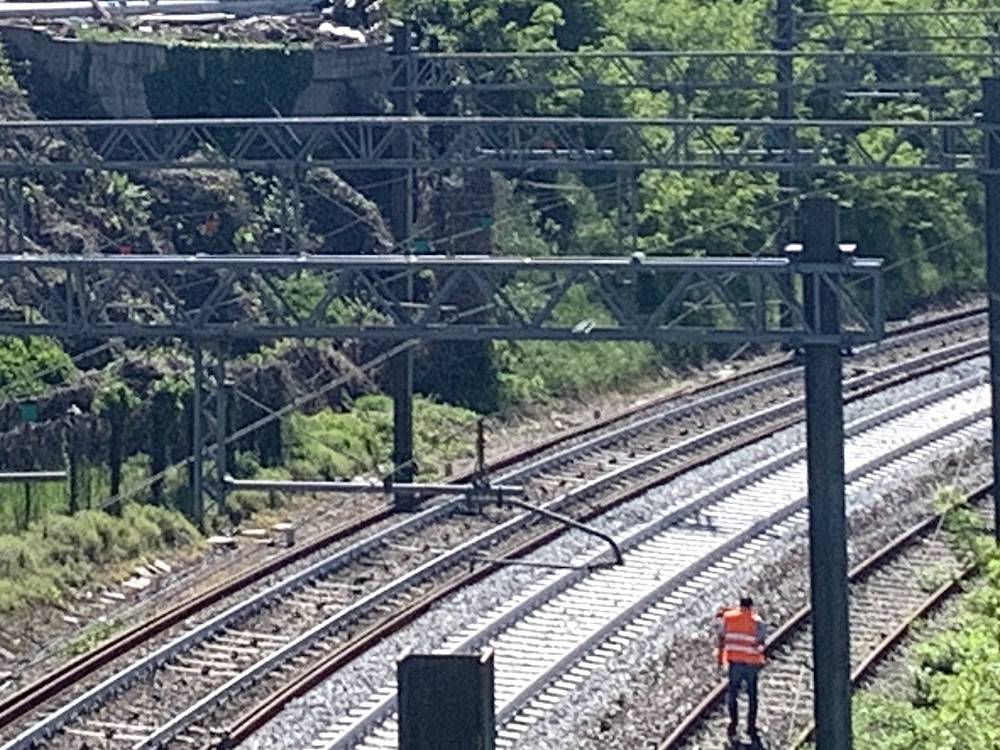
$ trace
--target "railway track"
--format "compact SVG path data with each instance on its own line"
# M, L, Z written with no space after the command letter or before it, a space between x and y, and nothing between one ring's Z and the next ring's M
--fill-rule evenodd
M765 543L767 536L803 522L805 511L803 449L793 449L755 466L736 477L666 511L651 522L638 525L618 540L625 553L624 566L593 570L605 553L592 551L576 560L573 569L556 571L518 597L481 616L478 621L451 634L438 649L457 652L488 646L494 651L498 733L497 747L515 747L549 704L556 703L588 675L605 671L619 650L644 637L650 623L671 617L687 605L717 588L720 581ZM916 467L948 440L954 446L984 424L987 412L982 406L986 388L977 377L858 420L849 427L846 453L849 482L855 485L898 461ZM355 705L343 722L331 728L313 746L322 750L383 749L396 747L395 698L390 668L386 685Z
M143 747L157 746L178 737L206 745L219 740L218 734L198 725L239 694L245 715L221 739L232 743L247 734L286 700L362 649L358 644L384 636L440 599L440 592L466 585L497 567L480 563L471 576L454 576L455 567L484 554L522 554L557 536L560 529L520 513L489 511L480 516L455 516L456 502L436 506L395 523L385 509L329 536L343 539L372 523L383 523L383 530L331 556L323 557L324 538L179 608L123 637L0 705L0 724L39 709L62 690L75 687L77 695L36 722L4 747L28 747L75 720L52 744L76 737L99 737ZM654 401L614 421L561 436L566 448L553 441L498 463L508 468L499 481L532 481L535 499L553 508L574 507L579 517L591 517L726 450L747 444L799 420L799 369L781 370L776 362L728 389L710 388L688 394L680 407ZM866 371L851 381L854 397L982 353L980 319L956 316L930 336L923 329L902 333L887 349L872 349L855 367ZM170 631L186 618L270 578L292 561L304 569L207 619L84 691L76 685L115 658ZM260 680L279 669L291 685L276 696ZM393 567L409 571L404 577L382 585ZM103 707L96 718L81 718L114 696L114 708ZM193 704L177 706L177 696L200 695ZM780 402L762 414L754 411L761 403Z
M853 568L850 574L850 591L852 682L857 685L891 654L913 625L961 590L961 583L975 568L953 545L949 535L941 531L943 517L935 514L910 528ZM794 613L767 641L768 665L761 675L761 708L758 719L765 748L800 748L810 740L812 729L812 647L811 609L807 606ZM725 747L728 719L724 707L725 681L720 681L659 746L659 750L703 750ZM993 488L989 484L969 494L968 503L974 505L990 497ZM990 521L990 514L983 513L984 528Z

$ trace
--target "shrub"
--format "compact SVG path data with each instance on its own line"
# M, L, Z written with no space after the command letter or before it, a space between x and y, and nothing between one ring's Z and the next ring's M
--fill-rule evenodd
M53 515L33 524L25 533L0 535L0 611L12 611L36 605L59 603L68 590L99 581L107 567L138 560L144 556L197 544L200 536L195 528L177 511L147 505L127 504L120 518L92 509L72 516Z
M286 463L292 475L299 479L327 479L344 478L367 474L382 475L391 466L392 424L392 400L385 395L368 395L357 399L349 411L324 410L312 415L293 415L283 424ZM423 477L439 476L444 463L475 451L469 428L479 419L477 414L466 409L437 403L418 396L414 401L415 458L419 475Z
M40 394L49 386L58 385L64 382L74 373L76 368L68 354L55 342L47 338L33 337L26 338L0 337L0 395L18 397L22 397Z

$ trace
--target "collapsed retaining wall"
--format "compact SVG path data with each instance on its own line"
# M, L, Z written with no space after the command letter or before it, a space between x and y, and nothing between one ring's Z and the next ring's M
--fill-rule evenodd
M253 116L300 116L373 113L388 76L388 49L381 45L322 46L310 49L263 46L199 45L125 40L105 42L53 37L48 32L28 27L0 27L0 35L20 84L26 89L34 111L47 118L107 117L114 118Z

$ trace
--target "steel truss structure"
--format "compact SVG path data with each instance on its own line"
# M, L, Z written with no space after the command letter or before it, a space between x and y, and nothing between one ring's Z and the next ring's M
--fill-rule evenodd
M891 46L908 41L952 41L959 42L971 49L996 52L1000 49L1000 8L993 7L963 10L904 10L830 13L796 11L786 20L784 29L779 25L779 33L784 30L799 44L812 43L830 47L862 42L874 42L884 46Z
M223 507L227 490L225 483L229 468L229 457L232 447L227 441L229 433L229 413L232 385L226 378L228 342L217 338L208 342L192 336L189 340L192 353L194 378L192 396L192 436L193 458L190 466L189 483L191 490L191 511L194 518L203 519L205 497L210 498L219 508ZM107 303L106 312L116 309L118 318L128 306L115 308L112 303ZM83 302L89 290L83 286L76 301ZM89 300L99 307L100 301L96 298ZM63 298L67 300L76 295L67 294Z
M948 67L963 63L977 66L983 74L1000 72L1000 44L996 51L958 51L945 53L922 50L883 50L853 51L811 50L682 51L560 52L520 53L512 52L444 53L416 52L394 69L389 84L390 92L409 91L417 95L450 93L459 95L472 108L477 103L476 95L503 93L597 92L640 89L671 94L684 100L714 92L775 92L784 89L813 93L885 92L924 95L941 94L958 90L977 91L979 84L975 77L956 75ZM780 81L775 68L785 59L821 69L822 77L809 72L796 80Z
M883 331L881 260L845 256L841 262L809 265L786 258L667 258L663 257L501 258L489 256L195 256L94 257L0 256L0 335L75 338L181 339L197 343L195 366L212 372L220 385L225 380L224 355L215 348L216 369L201 365L203 342L313 338L399 340L636 340L660 342L835 344L845 347L881 338ZM587 289L609 312L606 320L566 321L557 314L560 301L578 284ZM798 286L831 291L841 312L839 333L832 335L819 329L824 313L819 296L809 303L784 291ZM290 303L282 289L283 282L305 273L322 280L323 295L306 307ZM419 305L409 301L392 279L410 276L424 291ZM225 422L221 405L208 410L208 424ZM790 312L788 325L777 314L778 304ZM370 310L355 321L350 309ZM526 295L527 283L543 292Z
M811 518L826 519L809 530L814 609L832 614L817 625L815 659L822 686L816 705L819 750L850 747L849 701L840 355L842 346L882 335L881 284L878 262L838 258L836 208L832 200L809 199L805 212L804 262L621 258L548 260L409 257L97 258L0 257L0 332L14 335L180 337L190 342L196 355L192 489L199 504L203 488L226 490L225 342L238 338L350 336L393 340L426 339L542 338L555 340L782 341L807 347L807 423L809 427ZM464 59L466 84L446 56L422 55L399 45L391 91L398 117L0 123L0 178L4 178L5 233L18 233L22 181L81 170L234 169L297 176L318 166L345 171L387 170L409 176L416 169L735 171L778 174L781 187L792 189L794 176L850 174L961 174L984 178L987 184L994 398L1000 404L1000 267L995 250L1000 246L1000 89L995 85L986 121L795 120L796 59L816 60L833 76L809 91L941 94L940 85L968 91L970 82L945 75L915 84L867 83L865 70L891 65L933 66L941 56L809 52L811 44L847 50L853 42L887 41L885 29L899 29L899 38L962 42L953 59L996 65L999 11L826 15L795 13L790 0L779 0L773 53L629 54L617 58L583 57L565 70L566 89L582 89L594 65L622 78L621 87L640 86L688 97L734 90L777 92L776 119L658 119L414 117L414 97L477 87L502 94L515 64L511 57ZM556 314L560 301L575 285L583 285L608 309L608 320L567 322ZM324 293L305 310L283 296L282 280L300 272L322 276ZM413 201L408 185L393 203L405 239ZM334 301L359 300L377 316L358 321ZM542 295L519 295L518 276L548 282ZM725 317L721 328L698 316L711 305ZM548 91L546 82L519 81L516 91ZM1000 413L995 410L994 433L1000 436ZM553 65L544 55L529 64Z
M801 174L984 173L984 143L1000 140L1000 126L961 120L933 121L681 119L441 117L379 117L273 118L269 119L60 121L0 122L0 178L100 169L128 172L162 169L223 169L291 173L318 167L347 171L427 169L572 170L656 169L674 171L796 172Z

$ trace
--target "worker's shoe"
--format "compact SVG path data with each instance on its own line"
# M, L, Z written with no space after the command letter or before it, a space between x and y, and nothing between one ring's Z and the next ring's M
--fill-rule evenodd
M736 739L737 733L737 727L736 722L730 722L727 728L726 732L728 741L731 743Z
M762 746L761 738L756 728L749 728L748 732L750 739L750 744L752 748L761 748Z

